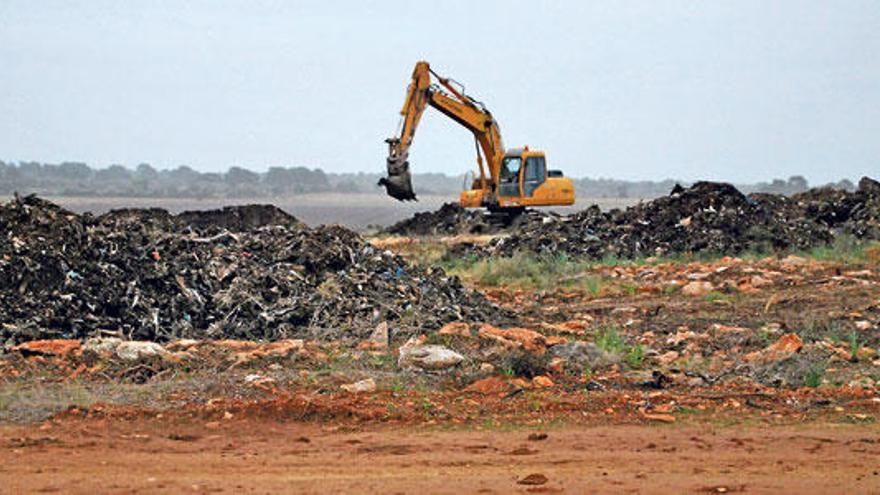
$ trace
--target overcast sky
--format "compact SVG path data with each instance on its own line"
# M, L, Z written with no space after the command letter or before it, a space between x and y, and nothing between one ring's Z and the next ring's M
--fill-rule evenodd
M89 1L75 2L0 0L0 160L83 161L96 166L148 162L160 168L187 164L199 170L224 170L233 164L263 171L270 165L306 165L339 172L384 171L385 139L394 131L413 63L426 58L437 72L462 81L473 96L485 102L500 123L506 146L528 146L546 151L551 168L561 168L567 175L632 179L709 179L745 182L802 174L813 183L880 174L880 3L876 1L644 1L640 2L536 1L327 1ZM415 171L460 174L474 167L472 135L430 108L417 134L410 160Z

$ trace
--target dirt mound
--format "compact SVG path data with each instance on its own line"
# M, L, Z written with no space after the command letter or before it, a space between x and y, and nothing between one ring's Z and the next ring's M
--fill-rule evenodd
M356 234L341 227L309 228L271 207L242 207L173 216L162 210L125 210L98 217L76 215L36 197L16 198L0 208L0 339L9 343L41 338L80 338L101 333L133 339L162 341L177 338L209 338L274 339L303 335L366 336L379 321L389 321L401 339L419 328L436 328L449 321L464 319L478 321L504 319L507 315L442 271L412 267L400 258L372 247Z
M561 254L598 258L609 256L625 258L683 253L707 252L733 254L754 250L806 249L830 243L838 234L846 233L861 238L878 238L878 220L880 216L880 196L876 182L866 178L861 181L859 191L815 190L789 198L778 195L764 194L744 195L730 184L699 182L686 189L678 186L667 196L626 209L603 212L594 206L559 221L529 224L513 233L509 238L497 240L481 254L511 254L516 251Z

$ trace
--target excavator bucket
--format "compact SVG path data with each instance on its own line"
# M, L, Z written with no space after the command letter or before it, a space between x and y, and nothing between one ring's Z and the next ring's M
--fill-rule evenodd
M408 161L404 155L397 157L389 157L387 160L387 170L388 176L380 179L378 185L384 186L388 195L400 201L416 200L417 199L412 187L411 178Z

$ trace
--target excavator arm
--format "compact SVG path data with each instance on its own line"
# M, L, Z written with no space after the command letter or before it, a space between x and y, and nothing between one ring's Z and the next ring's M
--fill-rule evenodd
M479 181L481 189L487 192L494 191L504 153L504 149L498 125L488 110L479 102L465 94L463 88L456 88L450 79L441 77L434 73L427 62L421 61L416 64L401 113L402 119L398 136L385 140L389 147L386 163L388 176L379 180L379 184L385 186L388 195L402 201L416 199L412 186L408 160L408 153L421 117L426 107L430 105L473 133L477 146L477 160L480 174ZM432 76L437 79L439 85L432 82ZM480 153L486 158L485 168Z

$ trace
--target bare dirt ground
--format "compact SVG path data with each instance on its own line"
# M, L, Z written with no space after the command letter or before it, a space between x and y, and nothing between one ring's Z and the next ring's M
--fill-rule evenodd
M635 426L567 428L545 430L487 431L429 431L416 428L359 428L348 433L310 424L234 418L219 424L195 424L189 421L74 421L38 428L5 428L1 430L0 473L4 493L283 493L607 493L879 493L880 428L862 427L819 424L770 428L691 426L681 427Z

